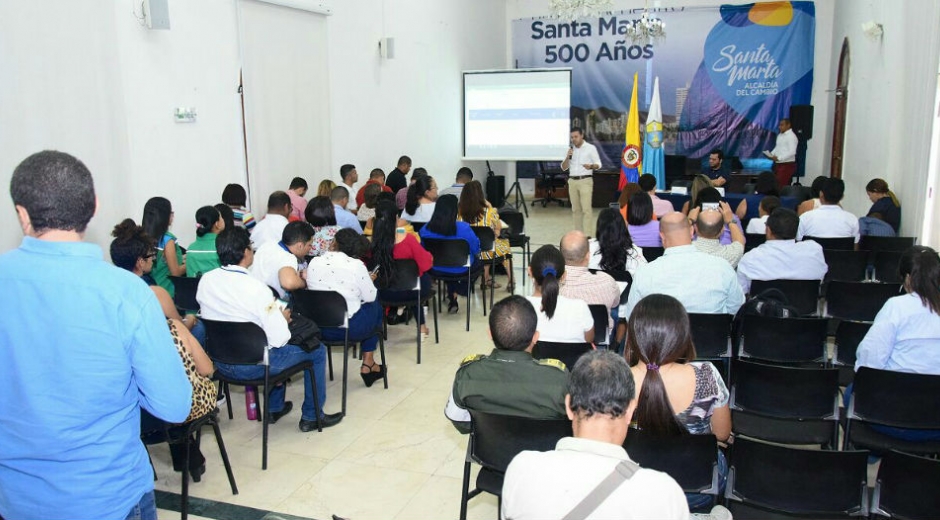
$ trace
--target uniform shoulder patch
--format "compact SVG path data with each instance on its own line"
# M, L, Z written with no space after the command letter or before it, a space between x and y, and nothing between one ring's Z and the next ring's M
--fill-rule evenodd
M460 366L464 366L477 361L483 359L487 356L483 354L473 354L466 357L461 361Z
M536 361L539 363L537 364L545 366L550 366L558 369L562 371L566 371L566 365L561 361L557 359L549 358L544 358Z

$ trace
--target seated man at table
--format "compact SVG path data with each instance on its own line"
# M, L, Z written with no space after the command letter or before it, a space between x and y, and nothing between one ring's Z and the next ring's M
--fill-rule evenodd
M707 168L703 163L702 173L707 176L712 181L712 185L716 187L723 187L730 179L731 174L730 169L724 161L724 155L722 151L718 149L714 149L709 152L707 164Z
M776 208L767 219L765 243L744 254L738 264L737 277L743 291L748 294L752 280L774 280L778 279L799 280L822 280L828 271L821 245L814 241L795 242L800 219L795 212L786 208Z

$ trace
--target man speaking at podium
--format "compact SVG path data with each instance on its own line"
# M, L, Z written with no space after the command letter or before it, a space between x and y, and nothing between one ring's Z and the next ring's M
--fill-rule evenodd
M593 219L592 206L593 181L592 177L593 171L601 167L599 156L595 146L584 141L582 128L574 127L570 133L571 145L560 169L568 172L568 193L572 208L574 229L587 232Z

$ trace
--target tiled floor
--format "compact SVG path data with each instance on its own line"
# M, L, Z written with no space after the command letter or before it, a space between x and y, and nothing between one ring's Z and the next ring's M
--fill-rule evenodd
M322 432L302 433L296 428L303 394L300 380L288 389L288 399L295 401L295 411L270 428L268 470L261 471L261 424L245 420L242 389L231 389L236 419L229 421L223 412L222 431L240 492L233 497L210 429L204 431L202 448L207 460L207 471L200 483L190 485L190 495L321 520L329 520L332 514L356 520L379 519L456 518L459 512L462 472L467 438L459 434L442 414L459 362L468 354L485 353L492 349L478 291L472 308L470 333L464 331L465 313L439 316L440 344L424 343L421 366L415 364L414 324L390 327L386 348L389 370L389 390L384 390L380 383L366 389L358 375L358 364L350 363L347 417L338 425ZM571 209L554 206L530 208L526 231L532 238L532 250L545 243L557 243L563 233L571 228ZM172 470L168 449L163 444L150 449L158 476L157 489L179 493L181 476ZM496 518L496 498L485 494L470 501L469 519ZM340 410L342 356L334 356L336 379L328 384L327 413ZM161 511L161 518L175 518L178 513ZM521 262L517 256L515 267L517 277L521 276ZM505 289L497 290L497 299L507 294ZM516 292L523 295L522 283L517 283ZM524 293L532 291L528 281ZM505 276L497 279L505 286Z

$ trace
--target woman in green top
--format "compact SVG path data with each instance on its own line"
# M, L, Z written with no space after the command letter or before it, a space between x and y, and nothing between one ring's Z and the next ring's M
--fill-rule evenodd
M174 276L186 276L186 269L182 251L178 244L175 236L168 231L173 219L173 213L170 201L162 197L153 197L145 204L142 222L142 226L147 234L157 240L157 255L151 275L158 285L162 287L169 293L171 297L175 295L175 289L169 277Z
M212 206L203 206L195 213L197 239L187 248L186 261L186 276L194 278L221 266L216 247L216 236L227 226L218 209Z

